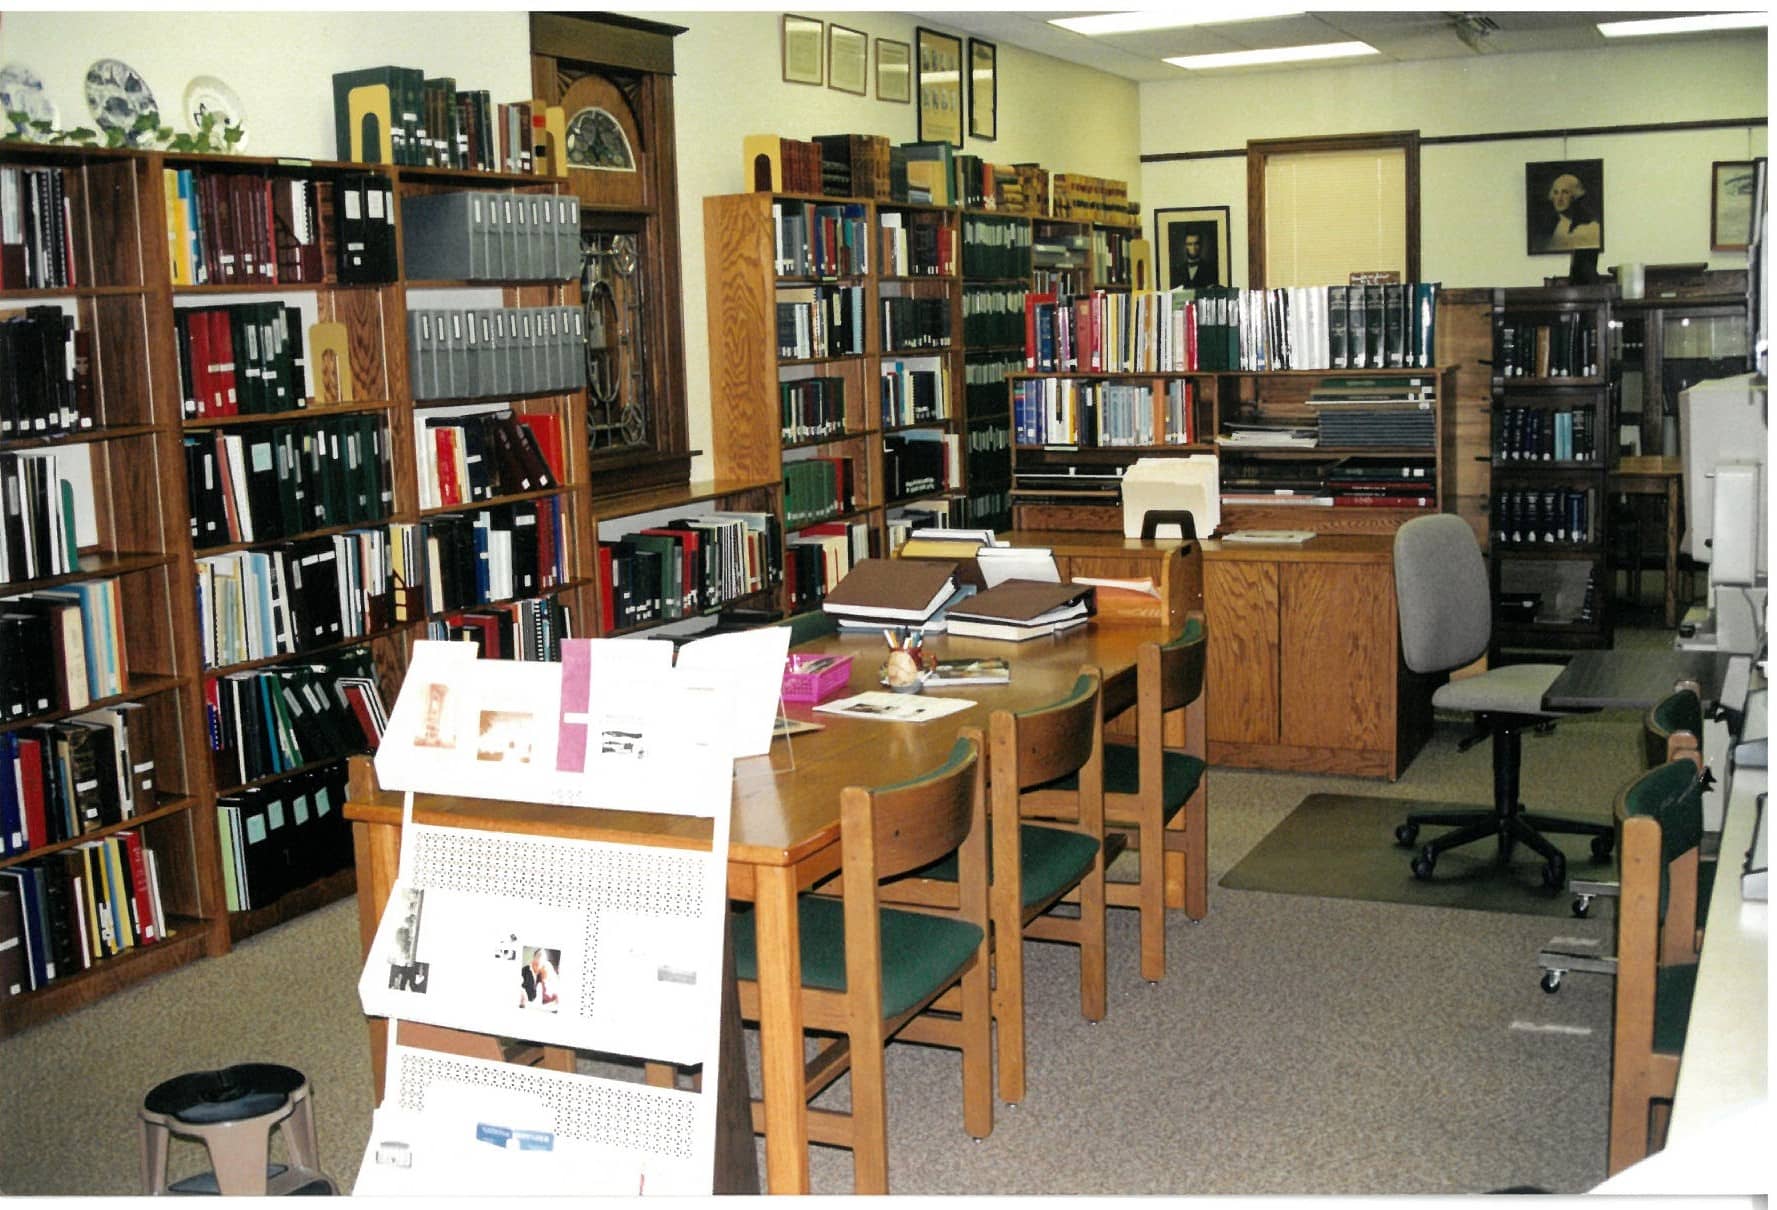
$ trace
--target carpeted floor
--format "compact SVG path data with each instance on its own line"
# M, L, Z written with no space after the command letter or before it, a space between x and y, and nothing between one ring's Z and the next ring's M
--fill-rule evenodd
M1213 770L1210 779L1210 914L1198 925L1170 917L1167 979L1152 987L1138 977L1134 912L1110 913L1109 1018L1090 1026L1078 1016L1077 959L1069 946L1027 944L1031 1090L1024 1104L998 1107L992 1137L972 1143L962 1131L958 1065L952 1052L893 1044L888 1053L890 1188L902 1194L1451 1195L1528 1185L1567 1195L1586 1191L1604 1178L1611 992L1608 980L1576 976L1554 997L1539 991L1534 953L1557 935L1596 945L1608 937L1609 919L1578 920L1239 889L1215 884L1312 794L1458 803L1486 800L1491 774L1486 750L1455 751L1468 722L1445 719L1400 782ZM0 1043L0 1191L12 1195L122 1195L138 1191L135 1107L144 1091L170 1075L251 1060L290 1063L310 1076L325 1167L349 1187L368 1135L372 1098L366 1030L354 991L361 961L354 903L348 900L244 943L224 958L188 966ZM1576 718L1524 743L1524 797L1534 808L1603 810L1638 765L1639 719L1624 712ZM850 1154L816 1146L810 1162L815 1193L850 1191ZM175 1177L191 1170L190 1156L175 1159ZM844 1102L844 1080L824 1095ZM1378 848L1400 862L1386 835Z
M1319 793L1309 795L1219 881L1222 887L1287 894L1561 917L1570 915L1571 895L1543 886L1543 860L1520 845L1507 865L1498 865L1494 839L1449 850L1438 856L1432 880L1414 879L1408 866L1415 850L1396 846L1393 832L1410 807L1397 799ZM1591 862L1588 837L1548 835L1564 854L1571 875L1610 877L1611 862ZM1610 819L1607 809L1570 815L1605 823ZM1420 845L1443 830L1429 824L1420 830ZM1478 804L1439 804L1431 809L1485 808Z

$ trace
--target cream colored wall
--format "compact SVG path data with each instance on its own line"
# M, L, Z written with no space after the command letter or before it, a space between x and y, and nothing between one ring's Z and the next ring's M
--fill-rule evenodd
M1451 59L1371 66L1346 66L1142 85L1142 152L1148 154L1244 147L1246 140L1416 128L1423 137L1764 116L1768 113L1766 44L1760 35L1591 51ZM1560 159L1604 159L1605 245L1600 264L1706 262L1713 268L1744 267L1744 255L1710 252L1707 201L1711 162L1766 155L1766 128L1752 126L1715 130L1468 143L1425 147L1421 163L1422 276L1453 286L1533 285L1567 270L1567 256L1526 254L1524 163ZM1229 204L1233 247L1247 247L1244 157L1143 165L1140 195L1146 208ZM1235 282L1245 282L1245 260L1237 251Z
M768 133L798 138L834 133L879 133L898 143L917 138L916 106L876 100L874 82L875 40L882 37L913 44L916 21L899 13L839 13L799 11L870 35L871 83L868 97L782 81L778 12L648 12L647 17L689 27L675 42L675 79L690 440L693 448L708 451L711 409L725 404L710 398L704 271L702 198L746 189L741 148L744 135ZM999 127L996 141L965 138L964 151L995 162L1038 161L1051 171L1075 172L1127 180L1133 197L1140 170L1135 115L1139 91L1135 83L998 44ZM704 475L708 457L694 466L694 475Z

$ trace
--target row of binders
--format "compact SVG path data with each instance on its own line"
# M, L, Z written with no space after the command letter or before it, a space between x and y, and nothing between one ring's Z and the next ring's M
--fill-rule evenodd
M786 359L832 358L862 355L865 349L865 325L864 292L862 286L822 286L778 288L775 311L779 356Z
M909 430L885 436L883 440L883 491L886 500L893 501L912 496L945 491L960 481L961 444L958 434L936 430Z
M962 295L963 336L966 345L972 348L991 346L1014 346L1022 343L1025 326L1025 300L1027 291L1021 287L1006 285L965 286Z
M141 702L116 704L51 724L39 724L0 734L0 856L8 856L87 836L152 810L156 804L155 753L149 707Z
M411 391L415 400L425 400L574 391L585 385L585 360L583 352L583 312L575 305L519 308L417 309L408 312Z
M1587 408L1554 410L1530 407L1508 407L1501 409L1495 457L1504 461L1567 461L1596 462L1598 457L1591 410Z
M885 297L881 299L882 348L889 351L948 348L951 343L950 326L950 302L946 296L932 297Z
M62 171L55 169L0 164L0 290L70 288L80 284L71 238L72 219Z
M1030 224L1016 219L965 214L962 219L962 267L965 278L981 280L996 279L1023 279L1028 277L1033 240Z
M1507 544L1546 545L1556 544L1589 545L1598 541L1598 514L1595 488L1504 489L1493 494L1491 506L1492 527L1496 541Z
M434 640L471 642L477 647L478 658L541 662L559 662L561 641L571 636L571 615L559 598L552 596L497 603L475 609L452 612L428 622L426 638Z
M250 285L318 283L325 279L320 193L323 186L311 177L267 177L256 173L168 167L163 174L171 279L174 285Z
M819 608L832 587L845 577L856 562L870 555L870 527L864 520L822 522L805 528L789 539L785 552L784 579L787 598L793 611Z
M579 198L572 194L522 193L478 190L464 190L406 196L401 202L402 242L407 279L431 281L565 281L578 279L581 273Z
M391 526L391 555L401 583L418 586L425 616L537 595L564 584L568 577L568 551L560 497L494 505L474 512L435 516L416 524ZM404 615L405 597L397 593L396 622L418 619Z
M783 536L775 516L765 512L723 511L682 517L599 541L599 611L604 632L711 613L736 600L765 590L783 580Z
M69 456L52 451L36 452L0 452L0 583L13 583L66 574L74 570L78 555L73 482L63 468Z
M282 665L206 678L204 688L210 744L218 780L225 785L245 784L374 747L375 737L367 733L337 682L343 678L358 680L375 675L372 660L365 647L351 647L313 662Z
M37 305L0 316L0 440L28 436L58 436L94 427L87 333L76 330L74 318L55 305Z
M425 413L423 422L415 426L420 508L425 509L454 507L559 487L561 481L544 450L558 451L561 439L560 417L547 413L516 413L503 404Z
M884 429L920 423L944 420L949 414L950 379L947 359L939 357L907 361L885 360L881 363L880 386L881 421Z
M1150 383L1124 383L1072 378L1020 379L1012 387L1013 437L1018 445L1055 445L1085 447L1141 446L1189 444L1199 440L1195 382L1169 379L1158 393Z
M391 590L396 583L388 531L380 529L361 529L257 549L198 558L195 568L204 668L209 669L312 650L384 630L395 621Z
M306 407L308 397L305 329L299 308L273 300L213 307L180 308L174 311L183 413L188 419L288 411Z
M1242 290L1231 287L1128 293L1099 291L1072 296L1031 293L1025 298L1026 369L1042 372L1161 372L1416 368L1435 366L1437 282Z
M116 580L104 579L64 585L16 597L0 598L0 651L7 655L0 667L0 719L9 722L51 712L79 710L92 703L127 693L130 682L124 632L121 594Z
M833 438L845 435L845 380L837 375L786 380L779 383L780 421L780 440L787 443Z
M852 510L856 499L855 462L849 457L828 454L784 462L783 467L785 522L789 528L794 529Z
M289 538L318 529L361 524L382 519L392 508L392 490L382 418L373 412L332 416L298 424L260 426L241 431L219 429L184 437L192 541L197 548Z
M853 203L817 205L780 200L772 205L776 273L784 277L825 277L860 276L870 272L870 238L864 205Z
M1601 373L1601 353L1597 330L1589 314L1569 311L1544 322L1507 321L1498 329L1497 372L1504 378L1598 378Z
M126 950L157 943L168 936L158 859L139 831L132 829L84 842L64 850L0 870L0 997L41 989Z
M884 277L923 276L951 277L955 275L958 258L957 234L954 228L941 221L920 222L916 216L896 211L884 211L879 214L881 248L880 263Z
M249 787L218 798L216 806L226 908L230 911L246 911L270 906L288 892L307 885L350 864L352 857L350 826L345 820L346 768L344 762L304 772L267 785Z

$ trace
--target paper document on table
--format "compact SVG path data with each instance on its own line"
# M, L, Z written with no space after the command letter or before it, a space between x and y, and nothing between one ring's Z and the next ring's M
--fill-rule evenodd
M965 710L976 704L972 701L954 698L929 698L914 694L870 691L815 706L817 712L883 721L925 722Z

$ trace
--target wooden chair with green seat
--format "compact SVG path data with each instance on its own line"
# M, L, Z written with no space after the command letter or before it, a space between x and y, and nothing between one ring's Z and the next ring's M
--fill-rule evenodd
M1088 1021L1102 1020L1106 1012L1105 849L1102 694L1101 673L1087 665L1068 694L1057 702L1024 711L994 710L989 719L989 792L993 852L990 906L994 929L994 1005L1000 1098L1012 1104L1022 1100L1027 1086L1022 937L1079 946L1081 1009ZM1043 794L1027 805L1025 794L1073 773L1080 789L1072 795ZM1077 903L1077 915L1070 917L1051 912L1064 899Z
M980 733L964 730L943 765L909 781L872 788L848 787L841 792L841 897L804 893L798 902L804 1020L809 1031L837 1035L805 1066L805 1095L811 1099L849 1069L851 1112L810 1108L808 1126L811 1141L852 1149L856 1193L888 1193L884 1047L891 1038L956 1048L962 1052L964 1127L976 1139L992 1133L993 1108L988 941L988 844ZM956 910L941 912L883 906L883 883L948 855L957 862ZM733 944L742 1018L759 1019L758 952L751 910L738 910L734 918ZM754 1102L754 1130L763 1130L763 1106Z
M1082 1013L1090 1020L1101 1020L1106 1012L1103 752L1100 672L1087 665L1068 694L1060 700L1021 712L994 710L989 719L989 775L994 983L993 1016L997 1025L998 1095L1009 1104L1022 1101L1026 1090L1023 958L1022 945L1006 939L1026 937L1080 946ZM898 901L943 905L955 902L956 863L946 858L891 888ZM1095 792L1031 792L1072 774ZM1063 900L1079 905L1076 918L1049 913Z
M1207 910L1207 788L1201 719L1184 737L1183 745L1167 746L1167 715L1199 701L1203 689L1207 639L1206 625L1201 613L1191 613L1179 635L1165 644L1147 642L1139 648L1137 662L1136 741L1133 745L1108 741L1104 745L1106 832L1118 834L1139 853L1138 882L1106 882L1107 904L1140 910L1140 967L1143 979L1157 983L1165 974L1165 915L1167 906L1182 907L1190 920L1203 919ZM1078 789L1072 776L1028 797L1034 805L1056 790L1071 793ZM1168 881L1183 889L1168 897Z
M1703 793L1709 791L1714 780L1704 765L1699 741L1703 715L1697 685L1684 683L1648 709L1644 717L1643 743L1646 768L1650 769L1669 761L1688 760L1699 769ZM1537 956L1543 972L1540 984L1544 992L1557 993L1569 972L1612 974L1616 971L1616 958L1545 947ZM1715 858L1700 859L1691 952L1699 951L1715 876ZM1588 916L1593 899L1617 897L1621 883L1615 881L1571 879L1567 887L1574 895L1572 914L1582 918Z
M1617 912L1617 958L1607 1174L1613 1175L1661 1146L1687 1028L1697 968L1690 946L1695 917L1698 847L1702 833L1702 776L1696 764L1681 758L1663 764L1637 778L1619 797L1621 890Z

